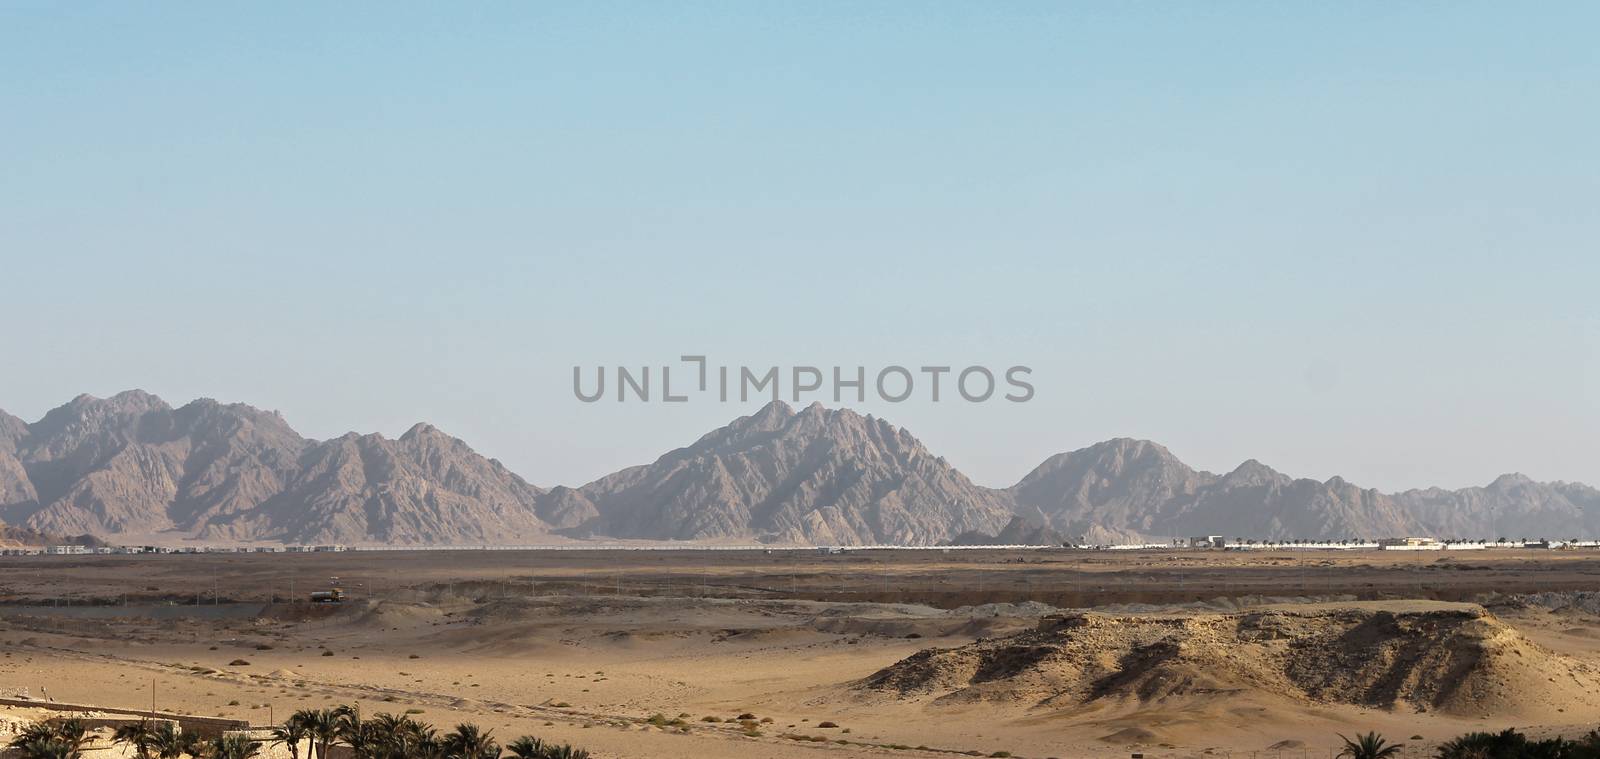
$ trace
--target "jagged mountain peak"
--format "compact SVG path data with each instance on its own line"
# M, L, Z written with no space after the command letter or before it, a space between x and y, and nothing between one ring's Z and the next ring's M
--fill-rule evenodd
M1224 483L1237 486L1254 486L1276 484L1289 478L1270 467L1257 460L1252 458L1241 463L1233 470L1222 477Z
M749 418L756 420L777 419L777 420L786 419L795 415L796 413L791 405L784 401L775 399L767 403Z
M1101 479L1110 478L1114 479L1145 474L1169 474L1180 479L1198 475L1164 447L1151 441L1128 438L1115 438L1078 449L1051 456L1022 479L1015 488L1026 490L1037 487L1056 488L1062 478L1079 478L1092 475Z
M1078 450L1081 451L1140 451L1146 449L1150 449L1164 456L1172 455L1166 447L1147 439L1119 436L1095 443Z
M734 448L760 444L770 439L782 430L795 415L789 404L774 400L754 413L736 418L727 424L703 435L686 449L680 449L666 454L663 459L674 457L682 452L711 448Z
M101 398L88 393L82 393L76 396L66 405L71 406L86 406L100 404L111 404L117 406L134 406L147 407L158 404L165 405L164 401L157 396L141 389L133 388L120 391L106 398Z
M928 454L909 432L847 409L828 409L815 403L798 414L779 400L647 465L624 470L586 485L581 491L597 514L575 534L603 534L621 537L668 537L677 539L750 538L774 542L931 544L971 529L998 531L1009 517L1009 500L1001 493L978 487L942 461Z
M244 403L225 403L211 397L202 397L193 400L181 406L179 410L188 409L197 413L226 413L255 418L271 418L282 419L281 414L271 411L266 411Z
M1139 463L1183 466L1182 462L1165 447L1148 440L1120 437L1106 440L1085 447L1051 456L1034 471L1039 472L1071 465L1086 466L1092 463L1117 467L1124 467Z
M1538 484L1533 479L1521 473L1514 473L1501 474L1487 486L1491 489L1504 490Z
M69 402L48 411L40 421L28 426L31 434L37 436L55 435L72 428L90 432L117 429L128 431L130 421L152 411L171 412L171 407L158 397L140 390L127 390L104 399L82 393Z
M432 424L425 422L417 422L398 438L403 441L427 437L433 437L438 436L449 437Z
M90 413L113 414L135 414L155 410L171 410L170 406L160 397L139 389L128 389L103 399L87 394L81 394L63 407L84 414Z
M672 451L662 457L657 463L713 453L721 454L758 448L782 439L793 445L803 445L810 441L825 439L841 445L862 446L909 452L921 449L921 444L910 433L883 420L845 408L829 409L816 402L797 413L784 401L771 401L753 414L741 417L704 435L688 447Z
M769 432L783 428L797 415L790 405L780 400L775 400L766 404L754 413L736 418L722 429L731 430L744 433Z
M395 441L402 450L411 451L413 456L420 457L425 456L431 461L459 459L458 465L473 466L483 465L496 471L498 476L507 475L523 484L521 478L511 473L498 459L485 457L475 451L466 441L449 434L429 423L419 421Z
M295 441L306 442L279 413L264 411L243 403L222 403L206 397L181 406L173 412L174 424L177 429L192 433L205 430L214 435L231 436L261 435L277 437L292 445Z
M1194 471L1164 447L1151 441L1128 438L1116 438L1072 451L1053 455L1006 492L1013 498L1015 511L1076 541L1095 542L1130 539L1141 534L1159 534L1166 507L1191 498L1211 480L1210 475Z

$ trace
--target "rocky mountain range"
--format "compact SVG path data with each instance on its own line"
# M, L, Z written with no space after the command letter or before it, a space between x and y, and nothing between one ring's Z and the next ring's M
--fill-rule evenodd
M679 540L829 545L1072 542L1107 543L1206 534L1273 539L1342 539L1412 534L1471 538L1600 536L1600 490L1574 483L1540 483L1508 474L1481 488L1414 490L1388 495L1334 478L1325 482L1290 477L1252 460L1223 475L1193 470L1155 442L1117 439L1051 457L1009 489L978 487L904 430L881 419L814 404L798 412L776 401L648 464L618 471L581 487L539 488L428 424L418 424L397 439L351 433L325 442L303 438L277 414L202 398L176 409L151 394L130 390L107 399L80 396L30 424L0 411L0 523L13 535L88 534L125 542L244 542L387 544L512 544L584 539Z
M1051 457L1010 490L1019 514L1070 536L1085 536L1092 542L1209 534L1274 540L1370 538L1410 535L1471 539L1535 537L1594 537L1600 534L1600 490L1578 483L1538 483L1518 474L1503 475L1483 488L1413 490L1391 494L1359 487L1336 476L1324 482L1282 474L1253 459L1222 475L1191 469L1161 446L1147 441L1118 439Z
M48 534L89 534L161 541L185 538L215 541L458 543L513 542L544 537L549 533L538 511L543 491L429 425L418 424L398 439L352 434L322 442L303 439L280 416L238 404L225 405L205 398L175 409L148 393L128 391L104 400L83 395L26 426L9 416L0 420L0 521Z

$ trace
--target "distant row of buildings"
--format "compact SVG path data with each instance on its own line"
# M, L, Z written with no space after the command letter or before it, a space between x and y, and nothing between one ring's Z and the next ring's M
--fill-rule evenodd
M252 546L222 547L110 546L58 545L39 547L0 548L0 556L67 555L130 555L153 554L235 554L258 553L319 553L342 552L348 550L346 546L334 544L309 546Z
M1557 541L1546 540L1443 540L1427 537L1407 537L1387 538L1374 541L1366 540L1316 541L1304 540L1282 541L1260 541L1235 538L1231 540L1223 536L1210 535L1190 537L1185 544L1191 548L1237 550L1292 549L1359 550L1366 549L1427 551L1432 550L1471 550L1497 548L1551 549L1556 548L1600 548L1600 540L1579 540Z
M813 550L823 554L840 554L846 551L879 550L969 550L1061 548L1063 546L1003 545L942 546L819 546L709 545L678 544L664 545L608 544L418 546L352 546L329 544L317 545L216 547L212 546L165 547L161 546L98 546L66 545L0 548L0 556L75 555L322 553L355 551L561 550L670 550L765 551ZM1374 540L1290 540L1274 541L1207 535L1158 543L1065 546L1069 548L1101 550L1141 550L1206 549L1236 551L1259 550L1388 550L1411 551L1501 549L1557 549L1600 548L1600 540L1442 540L1426 537L1403 537Z

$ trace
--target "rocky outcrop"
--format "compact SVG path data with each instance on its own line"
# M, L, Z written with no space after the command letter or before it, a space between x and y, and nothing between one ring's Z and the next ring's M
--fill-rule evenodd
M1080 613L1045 619L1036 630L957 647L925 649L854 684L856 692L900 698L929 698L936 704L988 703L1021 709L1072 709L1093 703L1160 703L1170 708L1186 700L1255 695L1313 706L1334 703L1389 709L1438 711L1462 717L1513 714L1558 714L1564 710L1600 706L1593 693L1600 683L1587 665L1537 645L1477 605L1426 602L1286 606L1234 613L1121 615Z

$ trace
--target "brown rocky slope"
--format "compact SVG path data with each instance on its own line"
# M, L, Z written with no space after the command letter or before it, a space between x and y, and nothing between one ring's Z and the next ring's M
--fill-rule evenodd
M930 698L941 704L984 702L1063 710L1120 704L1174 704L1197 698L1264 693L1301 704L1341 703L1370 707L1433 711L1462 716L1557 713L1564 709L1597 707L1600 679L1588 665L1544 649L1477 605L1416 602L1367 603L1265 607L1238 613L1118 615L1083 613L1045 619L1037 630L954 648L923 650L853 685L858 692L900 698Z
M1005 493L977 486L909 434L881 419L813 404L798 413L782 402L773 402L758 412L707 434L690 446L669 453L649 465L627 469L584 486L579 491L597 512L580 530L587 534L637 538L703 539L749 537L778 543L927 545L970 531L998 532L1011 518L1011 501Z
M278 414L202 398L175 410L154 395L130 390L104 400L85 395L22 427L0 420L0 520L44 533L227 540L274 540L309 543L423 543L506 542L537 539L549 533L537 514L539 490L455 439L421 424L398 440L352 435L324 442L302 439Z

